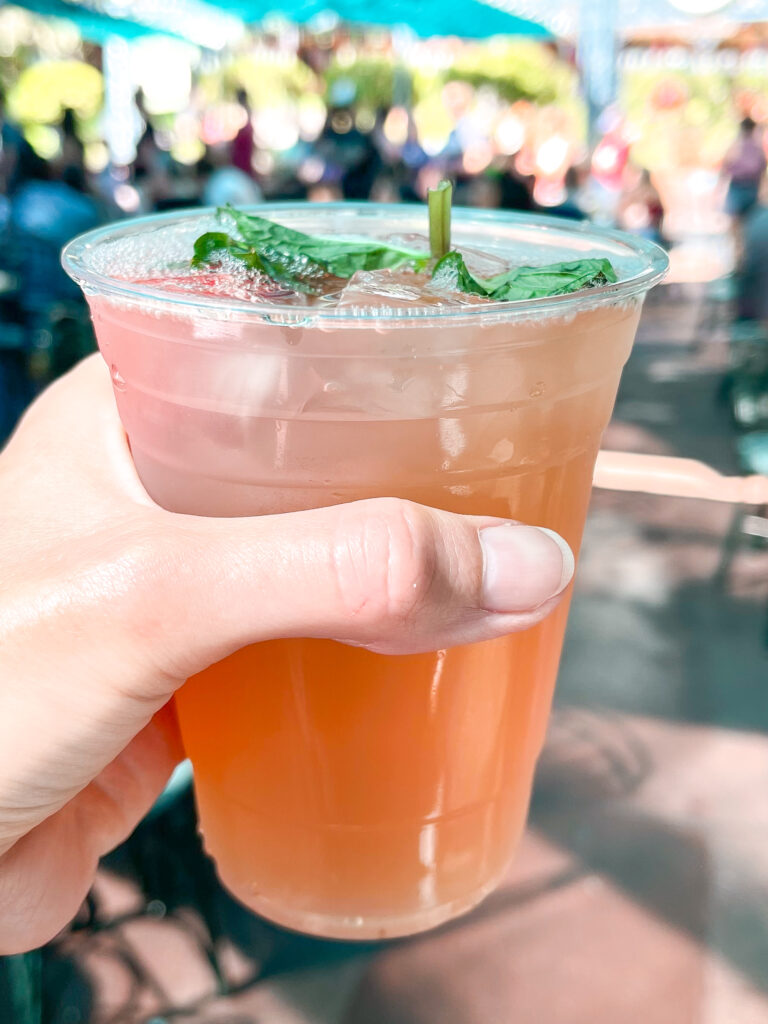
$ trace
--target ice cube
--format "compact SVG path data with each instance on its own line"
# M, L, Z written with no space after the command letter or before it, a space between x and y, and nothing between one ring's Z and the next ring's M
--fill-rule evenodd
M428 235L414 232L402 232L387 235L384 241L391 246L427 253L430 251L430 244Z
M511 265L508 261L494 253L453 242L451 248L459 251L464 257L467 267L473 274L483 277L491 277L508 271ZM400 233L387 236L386 240L390 245L397 246L422 252L430 252L430 246L429 238L426 234L413 233Z
M373 308L396 309L427 305L441 305L440 299L433 295L425 295L424 288L430 276L406 270L378 270L376 271L358 271L349 280L339 294L338 306L342 308Z
M463 256L468 270L474 275L480 277L492 277L507 272L511 265L507 261L495 254L462 245L454 246Z
M358 271L349 280L338 296L338 304L340 308L367 310L378 309L393 311L427 307L452 307L477 304L484 301L481 297L455 292L433 290L429 273L417 273L404 269L397 270Z

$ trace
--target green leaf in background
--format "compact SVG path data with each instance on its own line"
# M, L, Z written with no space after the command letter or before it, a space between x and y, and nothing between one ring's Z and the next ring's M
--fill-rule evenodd
M438 288L485 296L491 301L512 301L566 294L616 281L617 277L614 268L607 258L594 258L560 263L539 267L517 267L503 274L487 279L475 278L469 271L461 254L454 250L437 262L432 275L432 281Z

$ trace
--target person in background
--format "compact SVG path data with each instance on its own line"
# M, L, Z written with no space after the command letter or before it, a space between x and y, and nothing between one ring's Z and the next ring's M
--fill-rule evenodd
M581 205L580 198L583 181L582 176L583 172L576 166L570 166L566 173L564 183L565 194L562 202L546 209L546 213L567 219L582 220L586 219L586 214Z
M308 188L306 197L309 202L318 203L338 202L343 200L344 196L340 187L336 184L320 182L313 185Z
M657 243L662 242L662 229L664 210L659 193L652 181L650 173L647 169L639 170L635 168L628 179L628 185L622 194L617 210L617 222L622 229L641 236Z
M85 173L85 151L84 146L77 133L75 116L73 109L67 108L64 113L60 130L61 146L60 153L53 163L59 177L63 178L70 169L74 168L78 176Z
M4 93L0 89L0 448L10 434L25 406L33 397L27 369L27 353L21 313L18 300L16 255L11 231L11 196L18 182L18 172L21 152L30 149L19 128L7 116Z
M741 256L736 274L737 290L737 315L740 320L761 321L768 329L768 183L764 177L757 202L745 220L743 226Z
M401 196L398 181L392 168L385 168L379 174L372 185L369 197L371 201L376 202L394 203L400 201Z
M135 102L144 124L144 129L136 147L136 155L132 170L133 182L140 198L139 212L150 212L157 209L160 202L173 194L172 175L172 160L169 153L159 146L155 130L146 107L143 94L140 89L135 95Z
M83 169L74 164L65 169L60 180L55 179L53 168L27 146L21 151L18 170L18 184L11 197L10 231L17 258L17 272L20 278L20 301L29 330L33 330L45 320L50 310L57 302L80 301L79 289L63 270L59 260L61 248L76 235L98 225L101 219L99 207L87 192Z
M534 207L532 195L533 187L532 178L521 175L515 167L513 158L509 158L499 177L500 197L499 205L501 209L526 212L530 212Z
M202 184L202 205L217 207L229 204L236 206L245 206L263 201L263 192L254 179L240 168L230 165L228 147L224 145L208 146L205 157L199 162L197 170Z
M7 113L4 93L0 88L0 193L7 195L11 193L15 186L20 151L28 146L19 127L10 119Z
M476 208L487 209L499 209L502 192L499 182L496 178L486 174L480 174L468 178L462 188L461 197L461 202L465 205Z
M726 155L722 171L730 177L726 201L727 210L737 223L743 221L757 204L761 180L766 170L766 158L761 139L758 135L756 123L749 116L741 121L738 138Z
M237 133L231 144L230 161L231 165L250 177L254 177L253 160L255 148L255 140L252 119L252 113L246 90L241 88L236 95L237 102L243 108L245 115L245 122Z
M322 160L325 168L322 184L329 186L337 186L344 198L356 200L367 199L382 165L381 160L371 134L362 132L356 125L353 108L347 106L330 108L322 133L314 146L315 155Z
M75 163L65 168L57 180L55 170L25 143L19 148L14 187L8 199L8 212L2 235L5 269L16 282L13 295L13 318L7 316L10 296L2 304L0 359L0 445L4 441L42 380L62 373L91 348L91 335L79 290L64 272L60 262L61 247L75 235L96 226L101 218L99 207L87 193L84 170Z

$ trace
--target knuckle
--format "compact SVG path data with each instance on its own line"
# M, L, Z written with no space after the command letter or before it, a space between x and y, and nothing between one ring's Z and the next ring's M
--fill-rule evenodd
M396 633L411 627L414 618L429 599L436 568L436 553L433 533L427 513L419 506L404 500L386 498L360 502L350 507L340 522L334 545L334 564L340 597L345 612L364 632L378 635Z
M102 565L100 575L111 591L109 606L120 609L123 625L139 636L154 637L161 631L163 616L157 614L160 608L168 609L173 583L178 574L181 561L176 557L173 542L148 525L134 525L121 536L118 544L110 536L110 547L117 552L106 559Z
M193 570L188 561L188 547L182 534L175 535L174 531L159 531L150 523L145 527L132 528L125 537L120 556L107 567L114 590L107 606L112 612L114 641L128 645L125 649L135 654L145 666L151 667L151 683L146 695L153 700L157 693L169 689L171 680L185 675L181 667L184 655L179 652L179 638L189 634L190 606L194 604L194 581ZM138 691L132 687L131 695L136 696Z

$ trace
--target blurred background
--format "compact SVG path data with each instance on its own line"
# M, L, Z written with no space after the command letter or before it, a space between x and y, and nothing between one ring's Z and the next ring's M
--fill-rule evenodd
M423 201L427 188L448 175L461 205L544 212L618 227L658 241L670 252L670 278L649 299L605 444L613 450L692 457L727 475L768 473L768 3L757 0L464 0L340 0L328 9L324 0L167 0L31 0L0 6L0 446L35 393L95 347L86 308L57 263L62 243L98 223L157 210L281 199ZM37 955L0 959L0 1023L227 1022L242 1024L764 1024L768 1021L768 556L765 508L596 490L550 736L539 772L530 833L505 885L469 918L409 942L363 947L292 936L246 913L220 889L199 846L186 778L104 867L74 926Z

